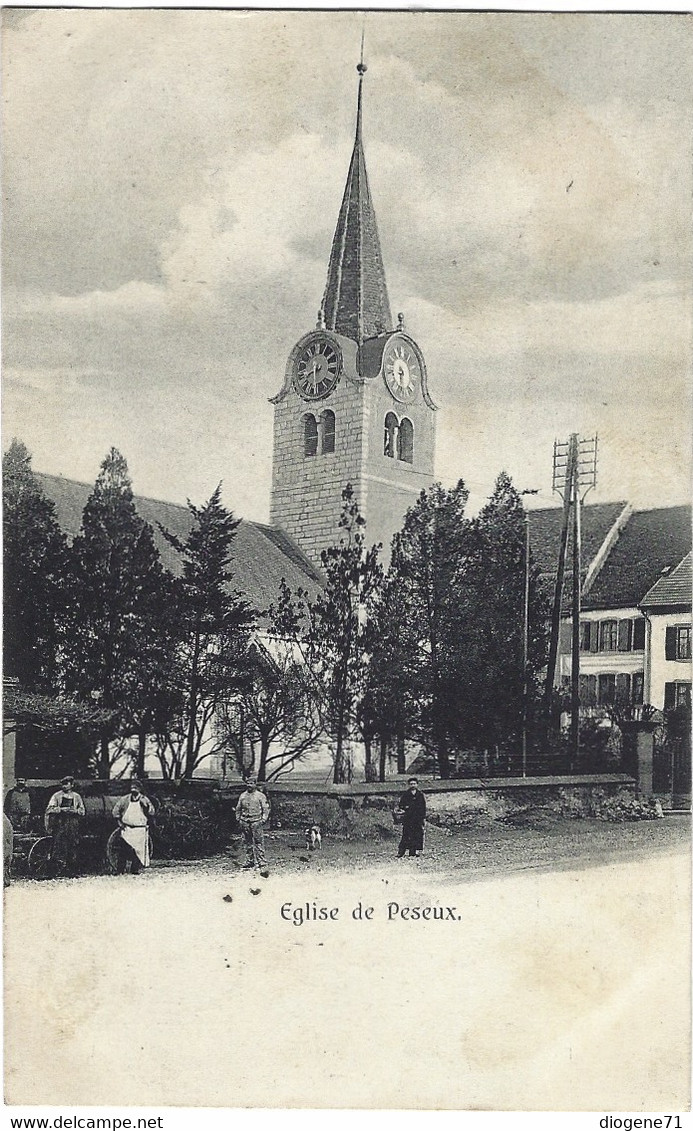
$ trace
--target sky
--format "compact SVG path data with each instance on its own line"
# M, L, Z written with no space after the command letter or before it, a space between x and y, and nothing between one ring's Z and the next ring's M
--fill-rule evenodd
M272 408L294 342L314 327L353 141L362 17L358 12L3 9L3 445L18 435L32 451L34 469L92 482L112 444L125 454L137 494L200 504L222 480L225 502L240 516L267 522L271 476ZM506 469L520 489L538 488L537 504L550 504L553 439L599 434L598 501L628 499L636 508L674 504L691 497L691 176L693 20L683 15L372 12L365 19L364 145L391 301L424 353L437 413L436 475L446 484L465 479L474 509L491 493L496 475Z

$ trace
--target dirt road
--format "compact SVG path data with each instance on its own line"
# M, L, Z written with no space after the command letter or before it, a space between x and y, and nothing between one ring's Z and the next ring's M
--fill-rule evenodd
M587 827L585 822L564 822L565 828L483 830L430 840L424 862L392 859L393 843L331 844L311 858L295 835L281 834L268 842L274 870L266 882L238 870L236 852L213 861L157 866L145 875L18 883L6 891L6 1100L11 1103L142 1105L487 1108L501 1110L678 1110L688 1100L690 869L686 822L674 818L649 825Z

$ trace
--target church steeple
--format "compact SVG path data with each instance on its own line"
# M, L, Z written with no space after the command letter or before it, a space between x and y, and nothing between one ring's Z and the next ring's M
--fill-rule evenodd
M392 321L375 214L371 198L362 143L362 106L363 78L367 68L363 62L363 42L361 60L357 67L359 78L356 129L355 140L345 189L333 241L323 302L323 313L326 327L359 343L370 337L392 330Z

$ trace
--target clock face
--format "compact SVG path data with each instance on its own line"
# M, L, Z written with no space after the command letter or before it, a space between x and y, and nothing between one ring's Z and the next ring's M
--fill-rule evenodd
M326 337L319 336L312 339L301 349L295 361L294 384L297 391L305 400L316 400L326 397L336 386L341 370L341 355L337 346Z
M384 374L387 387L395 398L401 402L410 402L416 394L417 384L421 379L421 368L417 355L408 343L404 341L395 341L387 347L384 358Z

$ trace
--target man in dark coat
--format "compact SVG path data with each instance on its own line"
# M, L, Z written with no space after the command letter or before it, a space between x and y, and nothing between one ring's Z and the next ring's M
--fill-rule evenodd
M423 852L424 842L424 829L426 814L426 804L425 795L418 789L418 782L416 778L410 778L408 784L408 790L400 796L398 808L402 815L403 831L397 854L400 859L408 849L409 856L418 856Z

